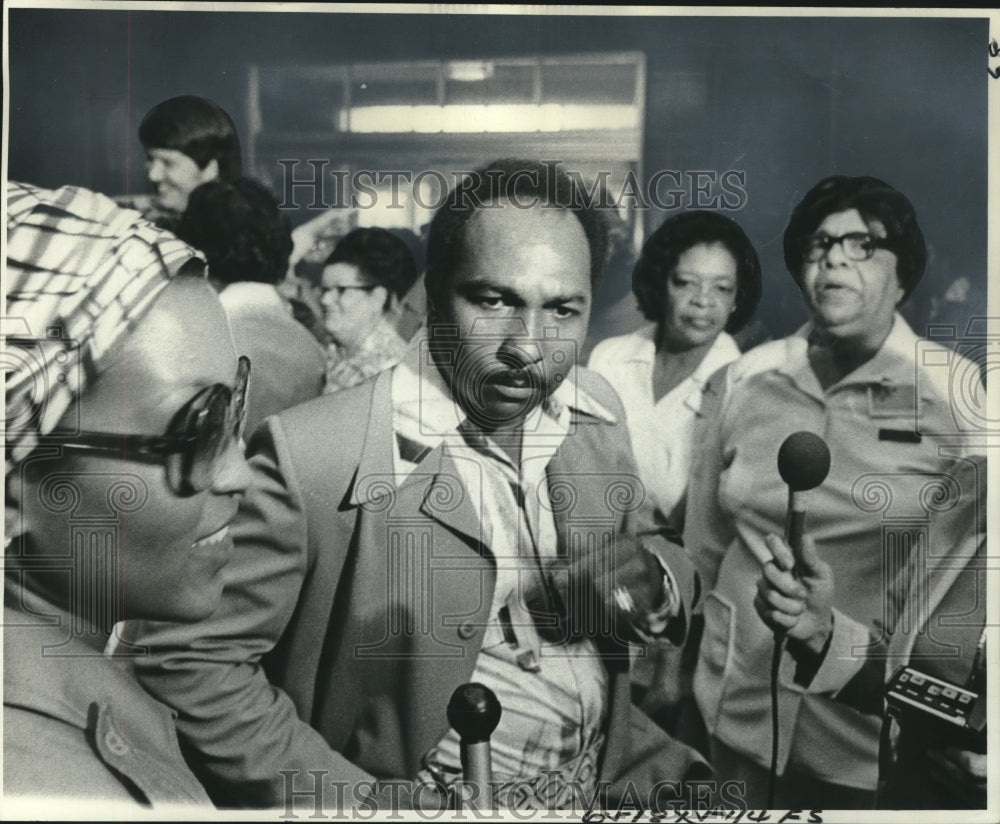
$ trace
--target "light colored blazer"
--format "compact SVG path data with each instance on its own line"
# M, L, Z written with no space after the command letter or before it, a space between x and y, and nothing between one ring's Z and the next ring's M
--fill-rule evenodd
M284 805L286 785L278 770L300 770L295 789L313 786L305 770L328 770L327 780L362 781L368 777L413 779L424 755L447 732L446 705L454 689L471 678L487 623L495 577L492 557L481 536L475 506L459 482L454 457L438 447L396 489L393 478L391 370L370 383L320 398L271 418L250 442L256 479L233 529L236 548L220 610L196 626L151 625L139 640L151 647L138 672L146 687L179 712L178 730L193 750L193 763L215 800L243 806ZM589 540L619 529L645 534L644 544L669 564L689 616L696 593L695 573L683 549L652 529L643 501L625 427L576 413L567 436L547 468L552 496L561 552L572 558ZM698 754L668 737L631 706L625 642L606 637L597 640L610 678L607 737L600 777L617 782L630 777L641 786L708 772ZM579 369L572 379L621 421L622 409L612 390L595 374Z
M962 424L946 372L932 365L943 362L972 381L979 371L936 342L920 340L899 315L877 355L827 390L821 388L808 362L808 325L789 337L751 349L715 379L705 397L705 425L687 499L685 542L700 570L706 589L703 605L705 621L693 691L710 734L766 769L771 735L770 667L773 637L752 605L761 568L771 556L764 535L783 533L788 491L777 470L776 452L787 436L801 429L822 435L832 450L829 476L810 495L807 528L837 581L833 597L834 631L828 653L807 689L795 682L791 656L784 656L778 673L779 774L789 765L821 780L867 790L876 788L879 738L878 718L856 712L832 694L861 670L872 633L890 612L887 582L903 556L896 536L913 534L940 519L933 491L954 455L969 453L971 425Z

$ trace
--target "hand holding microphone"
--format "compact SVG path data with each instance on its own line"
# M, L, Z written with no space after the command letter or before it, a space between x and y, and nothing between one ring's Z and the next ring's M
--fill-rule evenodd
M777 535L768 535L765 539L774 559L765 565L758 583L754 604L756 611L765 624L777 634L781 634L817 655L821 652L832 629L832 605L834 589L833 575L830 566L819 558L812 539L807 536L802 539L798 577L794 574L795 562L791 547ZM789 646L789 651L794 655L796 648L794 644Z
M764 567L754 602L758 615L775 633L770 676L772 731L771 759L768 782L767 807L773 808L777 781L779 742L778 677L782 648L789 639L788 649L794 657L798 648L812 651L817 640L819 644L813 654L817 659L823 651L832 626L832 576L828 567L819 560L811 539L805 537L806 500L804 493L817 487L826 479L830 466L830 451L824 440L811 432L801 431L788 436L780 447L777 461L779 474L788 487L788 505L784 541L772 534L765 537L773 558ZM823 616L830 617L827 624Z
M792 434L781 445L778 455L778 471L788 488L788 510L784 540L775 535L765 536L773 561L765 565L758 586L754 604L759 616L775 633L799 642L817 654L821 651L829 634L832 623L833 576L829 566L820 559L810 538L805 536L805 523L807 510L807 492L823 483L829 473L831 453L823 439L812 433L803 431Z

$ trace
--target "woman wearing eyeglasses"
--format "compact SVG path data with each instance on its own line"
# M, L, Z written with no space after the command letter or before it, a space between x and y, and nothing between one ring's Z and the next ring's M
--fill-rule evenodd
M893 629L906 594L899 592L900 571L918 560L920 536L935 513L934 487L952 455L966 451L960 405L982 391L975 366L944 347L918 338L896 311L923 275L927 249L912 206L901 192L872 177L830 177L817 184L794 209L784 235L784 261L803 294L812 320L794 335L753 349L733 364L706 396L706 423L688 493L684 540L702 575L705 628L692 688L709 733L717 780L745 781L747 807L766 807L772 744L770 678L774 636L754 610L757 580L782 541L789 494L777 471L777 450L788 436L803 429L821 436L831 449L831 471L823 484L810 493L806 529L837 583L830 597L830 625L803 625L787 638L787 648L800 654L783 656L778 679L776 790L772 803L777 808L858 809L872 807L876 787L879 721L837 702L835 692L861 666L872 640ZM806 589L821 586L806 573L801 582ZM948 381L956 373L965 396Z
M240 444L250 363L236 354L222 308L207 280L185 275L203 268L190 247L101 196L73 186L51 191L9 182L7 247L5 488L4 792L9 797L86 799L106 804L86 810L119 817L129 804L210 803L180 755L170 712L143 691L130 674L129 659L143 652L125 641L119 623L128 618L194 622L214 612L222 593L222 571L233 549L227 528L250 478Z
M321 301L324 311L324 324L332 339L328 349L326 392L330 393L362 383L399 362L408 343L396 331L402 299L418 277L412 253L403 241L385 229L372 227L355 229L340 240L325 263L322 275Z

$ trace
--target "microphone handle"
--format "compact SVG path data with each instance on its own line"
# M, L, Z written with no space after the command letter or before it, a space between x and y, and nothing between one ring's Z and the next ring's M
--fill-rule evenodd
M463 740L460 745L461 760L463 771L463 784L467 786L471 785L475 787L472 798L462 798L460 808L471 809L478 811L494 811L490 741L486 740L467 743Z
M789 489L789 496L785 532L785 539L793 554L794 560L793 574L798 579L801 574L801 560L802 544L805 527L806 512L804 496Z

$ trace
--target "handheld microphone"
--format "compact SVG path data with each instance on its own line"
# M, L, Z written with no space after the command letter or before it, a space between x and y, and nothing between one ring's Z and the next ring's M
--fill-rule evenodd
M806 502L804 493L821 485L829 473L831 458L828 446L822 438L808 431L799 431L786 438L779 449L777 460L779 474L788 487L788 512L786 520L785 538L795 558L794 574L797 579L800 575L801 553L806 514Z
M828 446L822 438L808 431L799 431L787 437L780 447L777 460L779 474L788 487L789 496L785 532L785 539L793 553L794 561L793 574L799 579L801 572L801 556L806 514L806 502L804 493L821 485L829 473L831 459ZM777 767L779 747L778 682L779 667L785 638L783 630L775 633L770 676L772 735L771 759L768 780L767 805L769 809L774 807L777 778Z

